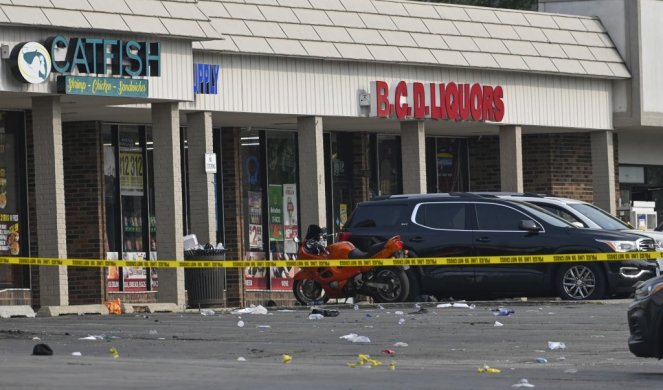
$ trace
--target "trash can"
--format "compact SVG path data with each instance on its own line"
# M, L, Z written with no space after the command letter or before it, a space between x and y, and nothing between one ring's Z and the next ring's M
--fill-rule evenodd
M224 268L185 268L185 285L188 295L188 303L190 307L199 307L222 306L225 304L226 273ZM225 260L225 249L193 249L184 252L185 261L221 261Z

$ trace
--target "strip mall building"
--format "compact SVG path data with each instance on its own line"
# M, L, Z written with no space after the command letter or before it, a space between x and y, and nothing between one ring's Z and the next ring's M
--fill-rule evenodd
M663 77L657 70L662 41L663 2L651 0L541 1L543 13L389 0L125 0L24 0L0 5L0 255L5 256L105 259L184 259L183 236L195 233L200 243L224 243L228 259L291 259L297 250L293 238L313 222L337 233L357 203L385 194L461 191L523 191L554 194L590 201L611 212L631 200L657 200L663 183L663 98ZM125 302L165 302L186 305L183 269L29 267L0 265L0 305L60 306L98 303L118 297ZM227 269L222 304L233 306L273 301L291 304L291 269Z

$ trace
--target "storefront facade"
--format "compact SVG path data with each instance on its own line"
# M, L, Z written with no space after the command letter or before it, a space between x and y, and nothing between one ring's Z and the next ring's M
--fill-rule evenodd
M25 205L5 210L19 225L6 224L8 249L12 229L26 229L18 243L36 257L183 259L183 235L195 233L200 243L224 242L228 259L280 259L296 257L295 237L304 234L308 224L321 224L334 234L340 230L356 204L375 196L405 193L464 191L526 191L552 193L591 201L614 212L619 191L613 135L613 89L631 75L599 20L594 18L411 2L367 0L312 1L286 5L244 1L159 2L164 12L136 8L109 10L95 1L89 13L112 13L126 23L135 17L150 18L161 27L128 35L106 30L80 32L1 26L0 33L12 52L21 42L40 42L54 54L53 74L29 86L16 80L8 59L2 61L0 108L25 114L25 125L12 130L18 139L24 131L25 168L16 163L16 189L7 190L7 196L26 197ZM182 270L128 269L108 270L35 267L0 274L8 289L28 291L22 302L37 306L96 303L119 296L123 301L186 304ZM292 277L296 269L227 269L225 303L230 306L254 303L292 303ZM132 83L131 97L75 92L77 83ZM186 23L177 15L190 15Z

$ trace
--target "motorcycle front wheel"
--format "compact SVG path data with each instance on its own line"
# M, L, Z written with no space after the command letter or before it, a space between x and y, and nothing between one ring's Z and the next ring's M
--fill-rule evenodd
M329 299L325 294L324 290L320 284L313 280L305 279L300 280L296 280L293 285L293 292L297 301L303 305L310 305L322 303L326 303Z
M395 267L386 267L377 270L374 280L384 286L374 289L373 299L377 303L391 303L404 302L408 297L410 290L409 279L404 269Z

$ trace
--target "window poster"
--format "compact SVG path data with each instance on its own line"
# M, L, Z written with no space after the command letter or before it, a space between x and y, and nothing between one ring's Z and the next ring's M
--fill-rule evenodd
M123 291L147 291L147 273L145 268L135 267L122 267L123 281ZM145 260L145 252L123 252L123 260L133 260L140 261Z
M269 241L283 241L284 237L283 230L283 185L272 185L270 184L268 188L269 228Z
M249 245L250 249L254 249L263 250L262 209L262 193L259 191L248 191L249 227Z
M267 276L268 268L264 267L259 267L249 266L244 269L245 290L263 290L267 289ZM265 260L265 252L246 252L244 258L248 262L255 260Z
M106 278L106 287L107 291L111 292L115 292L120 291L120 286L119 267L108 267ZM118 260L118 252L106 252L106 260Z

